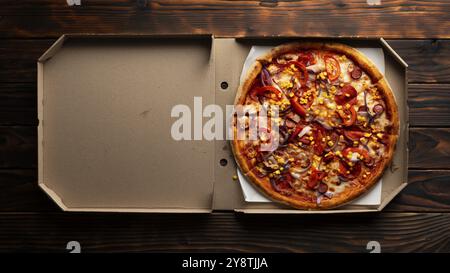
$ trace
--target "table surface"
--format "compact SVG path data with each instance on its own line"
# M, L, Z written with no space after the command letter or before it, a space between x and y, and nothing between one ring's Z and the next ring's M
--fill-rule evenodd
M243 1L174 0L170 1L124 0L109 1L95 0L80 0L81 6L67 4L77 0L40 0L4 1L0 2L0 251L37 251L67 252L66 245L68 241L79 241L83 252L104 252L201 251L205 252L228 251L337 252L367 252L366 246L369 241L379 241L382 252L450 252L450 39L450 1L356 0L279 1L273 0ZM408 186L380 213L340 215L245 215L219 211L210 215L158 214L63 213L37 186L37 151L36 60L62 33L88 33L144 33L161 34L212 33L219 36L341 36L384 37L409 65L408 99L410 115Z

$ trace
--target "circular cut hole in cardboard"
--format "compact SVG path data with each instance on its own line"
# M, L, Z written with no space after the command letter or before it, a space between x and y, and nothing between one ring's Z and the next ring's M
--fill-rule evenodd
M224 158L219 161L219 162L221 166L226 166L228 163L227 159L224 159Z
M225 81L221 82L221 85L220 85L222 89L222 90L226 90L228 87L228 83Z

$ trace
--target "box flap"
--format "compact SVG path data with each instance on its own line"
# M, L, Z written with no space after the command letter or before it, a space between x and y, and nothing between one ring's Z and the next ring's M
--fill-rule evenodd
M114 36L97 39L70 36L63 38L42 57L38 65L39 87L39 183L65 210L130 211L209 211L211 207L214 175L214 142L205 140L187 141L175 141L171 135L171 126L178 117L171 118L171 110L175 105L182 104L193 110L193 96L201 96L204 105L214 103L213 81L214 73L211 37L158 37L122 38Z

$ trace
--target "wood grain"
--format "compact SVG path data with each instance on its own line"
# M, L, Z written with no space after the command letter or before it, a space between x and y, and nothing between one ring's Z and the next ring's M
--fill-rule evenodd
M450 170L410 170L408 177L409 184L388 206L384 211L397 212L450 212ZM4 169L0 171L0 213L5 212L59 212L60 208L37 186L37 169Z
M0 31L4 37L56 37L64 33L84 32L107 33L117 32L162 33L212 33L222 36L265 36L269 35L326 36L364 36L392 38L449 38L450 17L448 12L450 5L449 1L430 1L382 0L381 5L369 6L365 0L331 1L326 0L310 1L259 1L232 1L184 0L173 1L123 0L110 1L92 0L83 0L81 6L68 6L65 1L53 0L27 1L10 1L2 7L2 18L0 22Z
M32 83L0 83L0 125L38 125L37 114L37 95L36 84Z
M409 147L410 151L409 158L409 168L420 169L450 169L450 128L410 128Z
M76 240L80 243L82 252L177 252L181 251L202 252L216 252L220 251L235 252L368 252L365 247L369 241L375 240L381 243L381 252L450 252L449 236L450 214L422 213L418 214L398 213L343 215L303 215L273 215L269 218L265 215L244 215L228 213L217 213L210 215L181 214L177 215L144 214L52 213L46 214L0 214L0 252L66 252L65 247L68 241Z
M0 169L0 212L44 212L51 211L56 212L60 211L59 207L38 187L37 178L37 169Z
M409 65L408 72L409 83L450 83L450 57L450 40L389 40L389 43Z
M450 126L450 84L410 84L408 87L408 96L409 112L410 126L425 127L446 127Z
M412 212L450 212L450 170L410 170L408 174L408 186L397 195L385 209L385 211Z
M35 168L37 165L37 128L29 126L10 126L8 127L0 126L0 168Z
M50 47L54 40L0 40L0 82L5 83L3 82L23 83L30 82L35 83L37 75L37 59Z

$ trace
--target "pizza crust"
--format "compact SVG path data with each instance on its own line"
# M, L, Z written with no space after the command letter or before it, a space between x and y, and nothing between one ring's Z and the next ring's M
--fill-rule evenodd
M245 159L242 142L234 139L231 141L232 150L238 165L244 175L265 195L274 201L282 203L292 207L309 210L330 209L345 205L366 192L376 184L383 175L384 171L392 160L399 132L399 122L397 106L394 96L389 85L384 77L370 60L357 50L349 46L338 43L310 42L296 42L275 47L267 53L259 58L251 67L247 73L245 79L239 87L235 100L235 105L244 104L253 82L260 72L262 68L262 64L269 63L275 58L285 53L300 50L314 49L315 50L330 50L345 55L358 65L362 70L368 74L371 79L372 83L376 85L386 104L387 116L391 124L391 129L389 133L389 145L386 145L384 154L376 167L370 169L371 174L365 179L363 183L357 179L347 183L354 183L354 186L348 187L342 192L330 199L324 197L318 205L318 203L291 197L282 194L274 190L271 185L269 177L259 178L252 172L252 168Z

